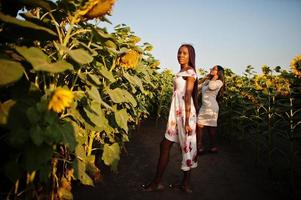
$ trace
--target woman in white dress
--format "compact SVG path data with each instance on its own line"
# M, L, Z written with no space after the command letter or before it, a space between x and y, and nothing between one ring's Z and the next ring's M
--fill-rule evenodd
M161 180L165 169L168 163L170 149L173 143L180 143L182 157L181 168L183 172L183 178L180 184L170 185L170 187L176 187L188 193L192 192L190 188L190 173L191 169L197 167L197 151L196 128L196 123L197 117L196 113L197 103L197 76L195 68L195 50L190 44L185 44L180 46L177 57L181 68L174 78L174 88L167 126L165 136L160 144L160 156L158 161L156 174L151 183L147 185L143 185L144 191L151 191L160 190L164 188Z
M216 145L216 130L218 117L219 107L217 99L219 99L223 96L224 90L224 70L222 66L216 65L211 69L209 74L205 78L201 79L199 87L202 89L202 104L198 114L197 125L197 138L198 154L201 155L204 151L203 142L203 138L204 130L207 129L209 134L210 144L211 142L209 152L215 153L219 151Z

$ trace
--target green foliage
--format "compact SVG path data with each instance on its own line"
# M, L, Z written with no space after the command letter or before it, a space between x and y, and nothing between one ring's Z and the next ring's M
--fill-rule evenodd
M115 143L111 145L105 144L104 146L103 155L102 153L102 158L105 164L112 167L112 168L115 172L117 169L117 165L120 158L119 156L120 152L120 148L118 144L119 143Z
M153 116L154 115L157 121L159 118L163 118L163 119L168 117L173 90L173 80L174 76L172 72L169 70L164 70L158 77L158 84L156 88L157 88L158 96L157 94L154 98L153 107L154 105L152 112L154 112Z
M76 179L87 185L94 185L101 171L94 164L100 161L111 167L113 171L117 171L121 152L124 147L124 143L129 141L129 134L142 119L148 117L159 75L153 65L156 60L150 52L150 43L138 44L138 39L127 25L118 25L113 33L109 33L106 29L86 21L83 16L79 15L76 11L82 8L87 1L77 1L72 4L67 1L20 1L20 5L27 7L20 14L23 19L0 13L1 27L1 37L0 66L2 73L0 77L1 94L0 103L0 120L3 130L0 142L8 147L10 154L3 161L1 165L2 173L11 180L10 185L15 196L19 193L28 198L40 188L46 193L52 197L65 194L70 196L67 190L61 186L61 181ZM52 99L58 87L71 91L74 98L71 106L67 106L66 99L62 104L64 108L59 114L51 110L50 102L58 103ZM118 61L121 55L125 54L131 50L138 52L139 62L136 67L123 68ZM23 180L26 182L17 187L18 183ZM68 97L60 96L59 100Z
M22 77L23 73L23 68L21 64L20 63L4 59L0 59L0 68L1 72L0 77L0 86L8 85L17 81Z
M133 107L136 107L137 105L137 103L134 97L126 90L120 88L116 88L112 90L108 89L106 91L114 103L122 103L126 102L131 103Z
M26 47L16 47L16 51L26 59L32 66L34 70L39 71L44 71L48 72L57 73L62 72L69 69L69 70L73 70L73 66L67 62L62 60L54 63L50 63L49 57L45 54L43 52L41 49L33 47L28 48Z
M57 34L53 31L49 29L44 27L31 22L27 21L20 20L14 17L7 15L6 15L1 12L0 13L0 20L6 23L12 24L23 27L33 29L44 31L52 35L56 35Z
M286 184L289 184L295 192L294 188L297 184L295 177L300 175L300 170L298 170L297 163L301 164L301 158L297 156L300 151L300 126L301 122L300 101L301 92L297 89L301 87L301 81L278 66L273 69L267 66L262 67L262 74L255 74L252 67L248 66L243 76L236 75L225 70L226 89L224 100L220 106L219 129L222 134L228 138L234 138L243 145L248 144L254 152L256 165L264 165L269 171L273 171L277 173L287 173L283 176L287 178Z
M87 64L92 62L93 61L93 57L86 51L82 49L74 49L76 50L72 50L68 51L68 53L72 58L75 61L80 64Z

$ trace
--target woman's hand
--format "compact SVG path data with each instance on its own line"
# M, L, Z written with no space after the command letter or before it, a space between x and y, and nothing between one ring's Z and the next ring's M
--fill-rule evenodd
M185 132L187 135L191 135L192 133L192 128L188 125L190 124L186 123L185 128Z
M202 82L207 81L205 80L210 80L212 76L209 74L208 74L202 78Z
M206 75L205 79L211 79L212 75L210 73Z

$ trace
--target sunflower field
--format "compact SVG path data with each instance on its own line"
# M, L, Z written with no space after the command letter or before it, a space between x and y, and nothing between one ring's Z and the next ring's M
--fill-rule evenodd
M111 10L116 0L69 0L49 1L24 0L12 1L1 1L0 23L1 33L0 68L1 72L0 79L1 92L0 103L1 145L5 150L1 164L1 196L10 199L20 198L33 199L72 199L72 181L77 180L83 184L92 186L102 179L101 163L116 171L121 152L124 147L124 143L129 141L129 134L141 121L149 116L151 111L155 88L159 85L159 74L157 70L160 63L151 53L152 45L148 43L139 44L140 38L133 33L129 27L123 24L116 26L114 31L109 33L105 27L109 21L106 16Z
M278 66L273 68L268 66L262 66L262 73L256 74L252 66L247 66L245 73L241 76L235 74L229 69L226 70L225 77L226 90L224 98L220 105L219 133L224 139L228 139L232 142L234 141L240 145L242 149L249 152L250 157L245 159L250 159L254 162L254 167L263 167L267 172L268 176L272 178L275 185L281 185L282 190L290 191L292 196L296 196L300 192L297 188L301 186L301 167L301 84L301 57L297 56L291 60L291 71L283 70Z
M130 140L132 131L138 128L142 120L150 117L154 120L166 119L169 109L173 84L173 73L169 70L159 72L160 63L151 53L153 47L150 43L144 42L125 24L117 25L111 33L105 28L110 22L108 18L116 1L110 0L1 0L0 9L0 129L0 144L3 150L0 168L0 197L8 199L73 199L72 182L76 181L82 184L92 186L102 180L104 166L109 167L113 172L117 170L119 160L126 143ZM301 174L301 56L292 59L290 71L263 66L260 74L255 73L252 67L248 65L243 76L234 74L228 67L225 76L226 91L224 98L220 103L219 134L247 148L254 154L254 166L263 166L269 174L281 176L276 180L284 180L292 193L297 193L300 186ZM201 68L198 73L202 76L207 73Z

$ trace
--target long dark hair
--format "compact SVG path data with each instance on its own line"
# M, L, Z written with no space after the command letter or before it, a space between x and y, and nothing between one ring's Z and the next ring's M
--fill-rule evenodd
M189 66L193 68L196 74L195 56L195 51L194 47L190 44L183 44L178 48L180 49L182 47L187 47L189 55ZM197 77L194 84L193 93L192 91L192 96L194 104L196 111L198 110L198 79Z
M218 70L218 80L220 80L224 83L223 84L219 91L217 95L217 101L219 101L219 103L222 99L224 95L225 88L224 75L224 68L222 66L218 65L216 65L216 66Z

